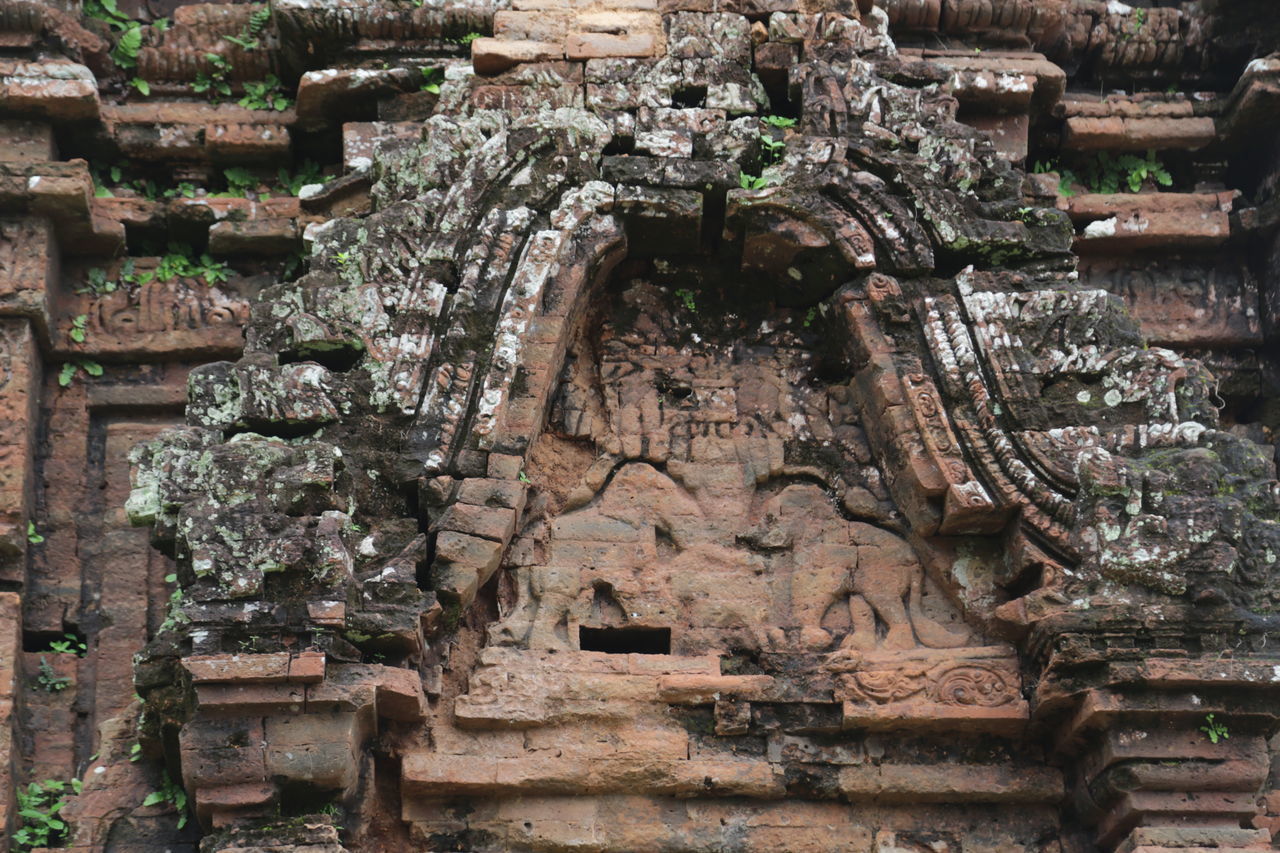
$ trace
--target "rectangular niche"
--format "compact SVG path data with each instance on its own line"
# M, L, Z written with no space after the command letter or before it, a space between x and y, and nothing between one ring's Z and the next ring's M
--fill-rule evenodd
M670 654L671 640L670 628L623 627L619 628L599 628L579 627L580 650L585 651L593 651L614 654Z

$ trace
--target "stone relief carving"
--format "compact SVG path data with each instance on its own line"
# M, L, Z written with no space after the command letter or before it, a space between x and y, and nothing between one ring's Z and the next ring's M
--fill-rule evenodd
M461 795L504 808L528 794L789 797L842 801L890 795L878 762L856 762L812 783L771 762L738 754L724 736L843 732L954 720L1018 728L1028 717L1012 652L959 629L958 597L977 625L1009 595L1042 591L1074 619L1095 602L1070 598L1076 565L1101 604L1111 582L1134 582L1117 609L1185 589L1150 581L1150 559L1131 572L1074 535L1131 498L1108 488L1156 438L1188 450L1204 433L1179 422L1213 419L1196 365L1165 352L1141 353L1133 325L1075 284L1071 224L1056 210L1024 207L1024 176L957 120L957 104L936 72L900 58L868 3L868 25L838 13L775 17L801 117L756 191L734 180L757 156L761 101L713 66L729 60L588 63L583 107L511 117L480 110L427 119L416 141L375 157L373 214L315 229L313 270L252 321L246 358L194 373L187 436L206 430L209 446L241 446L322 429L335 461L324 508L302 501L315 526L215 528L198 496L174 487L158 510L208 523L158 533L180 556L184 622L139 662L157 744L190 723L163 666L192 651L227 657L237 640L223 615L245 565L263 575L245 598L284 591L292 609L275 612L246 599L244 616L267 639L317 644L332 661L384 653L369 603L410 592L393 629L422 633L427 659L404 652L396 669L430 684L432 729L405 746L403 816L427 836L456 818L437 798ZM669 655L581 653L586 629L669 630ZM1098 330L1087 351L1071 352L1019 326L1043 304ZM665 110L700 110L698 138L683 149L661 148L644 128L653 95ZM541 439L573 443L586 462L560 470L536 459ZM497 817L478 846L495 849L535 823ZM713 152L666 165L655 187L635 154ZM1124 405L1085 406L1091 370L1106 377ZM643 747L667 751L653 762L624 750L645 724L662 730ZM1103 477L1080 477L1092 447L1116 448ZM275 519L286 498L254 487L255 513ZM267 809L296 768L274 775L251 808ZM706 109L676 103L677 70L697 67L677 99L706 95ZM1043 792L1017 793L1040 805L1062 801L1054 770ZM739 57L752 56L746 17L724 13L740 31ZM505 557L514 595L487 586ZM164 474L178 485L193 479L195 447L183 467ZM683 848L665 839L647 845L605 840L609 849ZM330 689L329 673L304 672L306 691ZM947 559L965 546L1006 560ZM233 571L195 572L207 554ZM770 311L752 311L752 290L763 292ZM1028 631L1040 611L1006 621ZM391 311L410 292L422 308ZM446 845L470 843L453 824ZM572 726L608 717L610 729ZM1005 796L998 777L983 796Z
M1015 667L1004 660L969 660L964 656L906 656L891 658L885 655L866 657L838 653L831 656L829 670L840 674L841 695L846 699L883 705L919 697L936 704L960 706L995 707L1017 703L1021 698L1020 679Z
M619 308L587 330L561 382L554 425L564 436L592 440L604 451L577 484L567 512L544 519L530 537L543 557L516 569L517 600L503 620L489 631L494 642L534 649L576 649L581 628L670 628L674 650L690 653L740 646L787 651L824 651L835 644L858 649L955 648L972 639L932 586L927 613L925 571L909 543L892 529L893 509L884 496L882 474L860 434L849 387L817 378L818 354L793 330L775 331L766 319L751 336L755 345L725 345L673 325L670 312L681 308L675 280L666 287L638 278L623 282ZM834 494L854 491L880 520L874 524L842 517ZM818 454L810 464L799 464L802 448ZM731 312L725 321L749 327L751 322ZM830 472L846 469L852 486Z
M238 325L247 320L249 312L248 301L234 293L227 293L218 288L179 282L150 281L138 287L136 292L119 291L96 298L90 304L89 317L90 329L99 333L123 337L178 330L194 330L217 326Z
M882 644L887 649L906 649L921 645L931 648L955 648L968 641L968 631L951 631L923 614L922 602L923 570L909 546L900 538L885 536L882 542L860 542L859 561L857 567L850 567L845 581L836 592L837 600L847 599L852 629L842 642L841 647L868 650L877 646L876 618L888 628Z

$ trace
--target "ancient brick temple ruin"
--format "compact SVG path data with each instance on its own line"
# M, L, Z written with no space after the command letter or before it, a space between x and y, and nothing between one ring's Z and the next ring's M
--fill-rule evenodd
M175 0L0 0L0 824L0 851L371 853L375 851L757 851L761 853L1182 853L1280 848L1280 362L1280 8L1271 0L349 0L211 4Z

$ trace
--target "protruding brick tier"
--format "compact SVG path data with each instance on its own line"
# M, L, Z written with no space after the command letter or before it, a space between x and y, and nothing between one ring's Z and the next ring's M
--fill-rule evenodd
M1102 635L1079 619L1037 626L1036 641L1045 662L1033 697L1034 716L1054 742L1053 752L1074 781L1073 807L1096 826L1097 842L1102 849L1153 850L1201 846L1222 830L1222 846L1269 850L1268 833L1250 829L1271 775L1267 741L1280 726L1280 658L1265 653L1242 624L1173 611L1162 614L1168 625L1141 625L1115 620ZM1194 638L1179 637L1177 625L1196 624L1205 634ZM1220 641L1224 648L1207 654L1202 646ZM1232 651L1232 646L1256 647Z
M534 838L544 844L563 844L585 832L611 847L680 842L703 831L707 839L731 837L709 826L701 831L687 818L665 827L642 828L631 812L642 799L666 804L668 810L694 798L730 822L744 825L752 846L770 841L781 849L815 849L824 833L866 832L831 828L831 801L845 802L853 820L874 814L910 836L905 807L932 809L943 815L963 804L976 814L999 815L1011 825L989 836L1015 845L1064 794L1058 770L968 759L948 765L931 764L902 741L925 742L951 731L950 741L993 728L989 707L959 684L960 680L992 700L973 679L952 678L952 702L945 711L924 701L883 704L888 695L847 699L847 667L833 675L819 656L773 657L774 674L726 675L717 658L568 651L536 652L492 648L483 652L468 693L457 697L452 718L442 715L432 725L433 748L406 754L402 764L403 815L421 839L461 825L448 817L449 802L460 795L496 805L462 824L512 840ZM867 656L881 667L863 683L889 687L880 673L893 661L906 673L916 673L927 656L917 652L877 652ZM998 661L999 649L969 650L969 670ZM547 819L566 808L570 798L596 805L571 809L576 820Z
M270 2L0 3L0 828L0 844L102 853L334 853L382 850L949 853L1159 853L1268 849L1280 819L1275 765L1280 515L1274 339L1280 326L1280 19L1266 1L1109 4L1091 0L274 0Z

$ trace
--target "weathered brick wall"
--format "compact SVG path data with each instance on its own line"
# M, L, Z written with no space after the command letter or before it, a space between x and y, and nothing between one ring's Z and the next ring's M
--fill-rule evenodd
M35 847L13 792L47 811L66 782L68 829L45 840L80 850L1038 850L1266 849L1278 818L1268 742L1276 728L1274 616L1280 520L1274 465L1275 212L1276 31L1260 3L1150 8L1077 0L414 3L395 0L276 0L271 4L8 2L0 9L0 803L14 849Z

